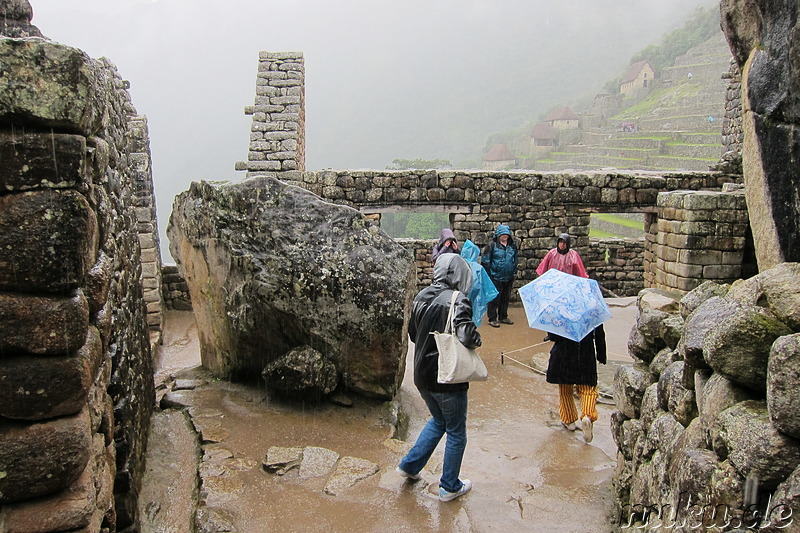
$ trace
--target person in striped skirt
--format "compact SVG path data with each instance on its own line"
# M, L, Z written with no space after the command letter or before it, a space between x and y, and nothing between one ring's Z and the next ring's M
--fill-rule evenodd
M571 431L577 430L576 423L580 418L584 441L588 443L593 440L593 425L598 417L596 405L598 395L597 388L597 370L596 361L606 365L607 357L604 328L601 324L591 331L579 342L552 333L548 336L554 343L551 349L546 378L547 383L559 384L559 413L563 426ZM580 402L580 417L575 405L574 395L576 389Z

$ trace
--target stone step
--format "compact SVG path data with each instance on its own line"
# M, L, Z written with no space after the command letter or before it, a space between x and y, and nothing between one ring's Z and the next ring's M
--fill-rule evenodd
M657 156L650 159L650 165L655 168L663 170L687 170L708 171L710 166L718 162L719 157L701 158L670 156Z
M647 131L651 132L668 131L712 132L721 134L722 120L716 118L713 123L709 123L708 118L708 114L696 115L673 116L653 117L655 118L644 117L635 122L640 131Z
M660 155L670 156L685 157L707 159L719 159L723 152L723 148L720 143L714 144L697 144L674 142L667 142L665 145L665 152Z

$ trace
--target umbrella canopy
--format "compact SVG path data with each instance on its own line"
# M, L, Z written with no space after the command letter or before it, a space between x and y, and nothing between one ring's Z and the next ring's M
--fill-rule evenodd
M519 292L530 327L559 335L579 342L591 331L602 323L611 318L611 313L603 298L597 280L567 274L556 269L550 269L541 276L520 288Z

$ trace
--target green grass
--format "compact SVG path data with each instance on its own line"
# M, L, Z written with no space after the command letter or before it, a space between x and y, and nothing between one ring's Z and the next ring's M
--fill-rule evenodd
M593 228L590 228L589 237L592 238L622 238L621 236L601 230Z
M669 142L665 144L668 146L717 146L716 143L696 143L674 142Z
M643 231L643 222L634 220L628 218L622 217L616 215L605 213L600 213L598 214L593 214L592 216L607 222L624 226L641 230Z

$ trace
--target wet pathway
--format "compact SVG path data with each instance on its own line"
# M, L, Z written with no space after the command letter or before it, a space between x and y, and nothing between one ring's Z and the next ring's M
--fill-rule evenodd
M263 389L211 379L199 366L197 336L191 312L172 312L167 315L165 341L158 358L159 400L166 409L155 414L148 455L148 470L139 504L143 517L142 532L186 532L197 501L202 531L277 532L394 532L415 531L533 532L611 531L612 478L617 452L608 428L612 405L600 405L593 443L585 444L580 433L563 430L558 419L556 386L547 384L543 376L500 355L506 353L523 364L544 365L549 344L528 348L542 342L543 333L527 328L521 307L509 311L516 324L499 328L481 327L484 343L480 351L490 372L490 381L471 385L468 421L468 443L461 474L475 483L470 495L444 504L435 498L443 451L443 442L416 483L407 482L393 470L424 424L428 414L411 381L410 366L398 398L410 441L393 434L398 414L389 402L370 401L354 396L352 408L327 403L301 404L270 398ZM340 457L337 469L293 468L283 475L267 472L261 467L271 447L314 447L332 451ZM611 308L615 317L607 327L610 359L625 360L627 337L635 316L635 305ZM602 368L606 386L614 368ZM198 484L194 463L200 461Z

